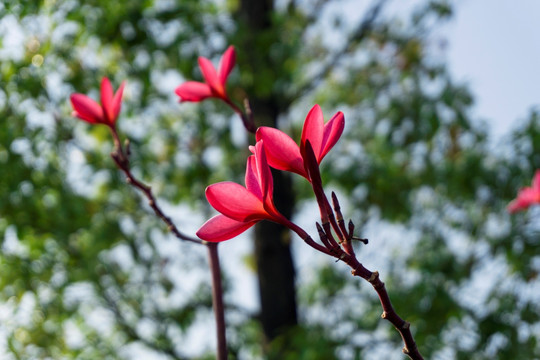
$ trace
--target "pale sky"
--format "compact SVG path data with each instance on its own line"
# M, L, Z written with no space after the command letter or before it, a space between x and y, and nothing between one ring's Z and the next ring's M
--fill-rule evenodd
M491 132L496 140L523 121L530 109L540 103L540 0L461 0L456 3L454 17L444 33L448 41L447 59L450 70L456 80L467 82L474 96L476 103L473 114L479 118L485 119L491 127Z
M527 115L530 108L540 103L540 0L457 0L453 20L443 28L443 36L448 40L448 47L446 51L448 66L455 80L468 83L476 102L473 113L475 118L484 119L491 127L491 132L495 139L499 139L522 121ZM238 267L238 257L251 252L251 244L245 236L223 244L220 248L220 253L233 252L234 256L222 256L222 261L232 280L231 284L238 284L234 290L234 301L241 304L251 311L255 311L257 306L257 291L254 275L247 270L234 272L234 267ZM303 243L296 241L298 259L297 264L299 274L308 273L307 267L313 263L313 251L306 249ZM203 346L198 338L188 338L194 352L198 351L197 346ZM211 325L203 321L204 331ZM308 259L302 258L301 253L307 253ZM18 42L17 38L10 37L11 41ZM0 319L11 314L3 316L0 310ZM139 354L141 349L133 349ZM308 219L311 224L311 220L316 214ZM0 332L0 338L5 337ZM0 343L0 357L2 348Z

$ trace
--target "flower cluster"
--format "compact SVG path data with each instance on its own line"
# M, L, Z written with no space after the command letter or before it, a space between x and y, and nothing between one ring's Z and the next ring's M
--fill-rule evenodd
M273 181L270 167L296 173L313 182L313 170L310 171L308 158L314 158L312 166L318 167L322 160L339 139L344 129L344 114L338 111L325 125L322 111L319 105L315 105L308 113L304 123L300 145L283 132L275 128L261 127L256 131L256 146L249 146L253 154L248 157L245 178L245 186L228 181L210 185L206 190L207 201L220 213L209 220L196 233L201 239L212 242L218 242L230 239L242 233L261 220L269 220L283 225L306 237L306 233L289 220L276 209L273 199ZM184 101L198 102L212 97L223 100L237 112L238 108L231 102L226 90L226 82L235 64L235 49L231 46L223 53L217 71L209 59L199 56L199 67L206 82L188 81L176 88L175 93ZM117 145L120 144L115 126L121 107L122 96L125 85L124 81L115 94L108 78L103 78L101 85L101 105L87 96L79 93L72 94L70 98L74 110L73 115L91 124L105 124L111 129ZM116 153L124 154L119 148Z
M313 149L318 164L335 144L343 132L344 124L344 118L341 112L336 113L328 123L324 124L323 115L319 106L315 105L307 115L303 129L301 143L299 147L288 135L277 129L266 127L262 127L257 130L256 137L257 142L255 146L249 147L254 154L248 158L245 181L246 187L230 182L223 182L211 185L206 190L206 198L214 208L221 213L206 222L199 230L197 234L201 239L209 241L224 241L236 236L243 232L261 220L270 220L281 224L298 232L298 227L283 216L275 207L273 201L273 182L270 167L277 169L290 171L300 175L311 181L307 165L306 150L306 144L310 144Z
M345 122L343 112L336 112L326 124L320 105L315 105L306 116L299 145L283 131L269 127L255 128L249 103L245 99L243 111L231 100L226 88L227 79L235 65L236 56L235 49L231 46L223 53L217 70L208 58L200 57L198 63L205 82L187 81L175 89L181 101L199 102L209 98L217 98L224 102L240 116L247 131L255 133L256 145L248 147L252 153L247 160L244 185L228 181L213 184L207 187L205 194L209 203L219 214L206 221L197 232L198 239L182 234L157 205L151 188L134 177L129 166L129 140L123 147L116 129L116 122L120 112L125 82L114 92L109 79L103 78L101 85L101 105L84 94L73 94L70 98L74 110L73 115L91 124L104 124L110 128L115 145L111 155L117 165L125 174L129 183L144 193L156 215L161 218L177 238L206 245L209 251L213 285L213 301L218 331L218 358L226 358L226 347L223 309L217 252L217 243L230 239L242 233L260 221L267 220L283 225L297 234L311 247L346 263L352 270L353 276L359 276L370 282L377 292L387 318L401 334L405 344L403 352L416 359L422 359L406 322L397 315L393 309L384 286L377 272L371 272L357 260L352 244L352 239L367 243L367 239L361 239L354 236L354 224L350 220L346 227L336 195L332 192L332 207L324 191L319 167L323 159L336 144L344 130ZM320 223L316 223L320 242L314 241L308 233L288 219L275 207L273 190L274 186L271 168L295 173L307 179L313 190L320 212ZM524 188L508 209L515 212L540 200L540 172L538 172L531 188Z
M220 214L207 221L197 232L197 236L204 240L217 242L227 240L243 232L261 220L270 220L288 226L290 222L276 209L273 199L273 181L270 169L268 165L263 141L259 141L252 149L254 154L248 157L245 178L245 187L233 182L221 182L208 186L206 190L206 197L209 202Z
M223 182L211 185L206 190L206 196L209 202L220 214L207 221L196 234L205 241L218 242L230 239L240 234L262 220L270 220L286 226L298 232L298 227L291 222L276 209L273 199L273 181L270 168L292 172L304 177L312 184L321 212L321 216L324 225L327 214L333 213L322 190L322 184L314 178L319 176L318 166L342 135L344 128L344 114L338 111L325 125L322 111L319 105L315 105L306 116L299 145L285 133L275 128L261 127L256 130L256 145L249 148L253 154L247 160L245 180L245 187L232 182ZM246 115L230 100L226 87L227 80L236 63L236 51L232 45L222 54L217 70L208 58L199 57L198 61L204 82L188 81L177 87L175 92L183 102L198 102L210 98L216 98L222 100L241 116L247 129L253 132L255 128ZM101 84L101 105L84 94L76 93L71 95L70 99L74 110L73 115L91 124L103 124L109 127L118 142L115 126L120 110L125 83L123 81L115 94L108 78L103 78ZM519 192L517 198L508 205L507 209L511 214L523 210L534 204L540 204L540 169L534 176L531 187L522 188Z

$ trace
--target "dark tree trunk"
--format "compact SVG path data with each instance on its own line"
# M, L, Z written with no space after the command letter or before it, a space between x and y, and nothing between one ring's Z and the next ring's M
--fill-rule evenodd
M255 228L255 251L261 308L260 319L266 338L270 341L288 328L297 324L295 280L295 270L290 247L291 233L287 228L272 222L264 221L257 224ZM274 185L274 199L277 209L289 219L292 215L294 204L294 195L292 191L292 183L290 174L280 171L272 170ZM276 127L277 123L278 106L270 100L258 100L253 103L254 110L261 115L256 118L257 124Z
M261 306L260 320L265 334L268 340L273 339L288 328L297 324L295 279L295 271L290 248L290 232L280 225L269 222L260 222L255 229L255 249ZM290 186L290 177L273 170L277 208L285 215L290 215L292 202L292 198L288 198L286 193L291 193Z
M295 286L295 270L290 247L290 232L279 224L263 221L255 226L255 254L259 284L261 311L260 318L266 339L270 341L292 326L297 325L296 295ZM267 40L272 26L271 17L274 5L272 0L241 0L239 11L240 23L242 28L238 36L243 53L256 81L257 75L262 70L275 68L271 60L266 55L269 49L263 47L259 41L261 33ZM271 91L270 94L255 96L249 92L251 107L255 115L256 126L269 126L276 127L279 114L284 113L287 109L280 108L280 102ZM276 206L281 213L289 218L293 214L294 201L290 174L279 171L272 171L274 182L274 197ZM273 85L268 83L269 88Z

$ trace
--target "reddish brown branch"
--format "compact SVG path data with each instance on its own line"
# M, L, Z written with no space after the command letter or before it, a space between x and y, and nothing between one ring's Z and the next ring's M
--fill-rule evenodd
M164 213L158 205L152 191L151 187L145 184L139 180L133 175L129 166L129 159L126 153L129 154L129 143L126 144L126 151L122 148L120 140L116 131L113 127L111 130L114 140L115 148L111 155L112 158L115 162L119 169L123 171L126 177L127 183L140 190L148 200L149 205L157 216L167 225L167 227L177 238L182 240L200 244L205 244L205 242L199 239L189 236L181 232L172 221L171 218L164 214Z
M255 134L257 129L254 122L253 115L248 99L246 98L244 102L245 111L242 111L235 103L228 99L227 100L223 100L226 104L230 106L233 111L238 114L241 119L244 126L249 133Z
M353 269L351 273L355 276L361 277L368 281L373 287L377 293L383 309L382 318L388 320L399 332L404 342L403 353L407 355L414 360L423 360L410 330L410 323L404 320L397 314L392 305L384 284L380 279L378 271L372 272L363 266L357 259L351 244L351 239L355 238L353 233L354 227L351 221L349 224L349 231L345 230L344 225L339 228L340 232L333 226L334 232L345 235L345 240L338 245L333 238L330 225L327 221L322 227L317 223L317 227L321 241L331 255L345 262ZM322 188L316 180L312 182L314 191L317 195L317 200L322 213L324 208L327 213L326 219L335 219L334 215ZM332 197L334 205L334 210L337 214L338 225L343 224L343 220L337 196L333 192ZM362 241L368 242L364 239L358 239Z
M410 329L410 323L404 320L397 314L392 305L384 284L380 279L378 271L372 272L367 269L354 258L348 258L347 260L343 260L354 269L351 271L352 275L361 277L368 281L373 287L377 293L383 310L381 317L389 321L396 329L400 334L403 340L404 344L402 352L414 360L423 360Z
M391 322L401 335L405 345L402 351L412 359L423 359L417 347L410 329L410 323L402 319L395 311L392 305L384 284L380 279L379 274L376 270L368 280L372 285L376 291L379 297L383 310L381 317Z

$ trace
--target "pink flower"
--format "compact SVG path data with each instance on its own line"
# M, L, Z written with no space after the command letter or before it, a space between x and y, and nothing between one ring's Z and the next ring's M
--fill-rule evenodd
M101 105L84 94L76 93L71 95L70 99L74 110L72 115L92 124L104 124L113 128L120 112L122 96L125 84L123 81L116 93L113 93L113 89L108 78L104 77L101 83Z
M245 179L246 187L233 182L222 182L207 186L206 195L208 201L220 214L207 221L197 232L197 236L204 240L218 242L230 239L240 234L261 220L270 220L290 227L291 223L276 208L273 201L273 181L270 169L267 162L263 141L258 141L254 148L254 154L248 157Z
M220 61L217 72L210 60L204 57L199 57L199 66L203 75L205 82L188 81L176 88L175 93L184 101L198 102L210 97L216 97L228 102L230 101L226 92L226 81L235 64L236 56L234 47L230 46L224 53Z
M517 198L512 201L507 207L508 212L513 213L519 211L524 210L534 204L540 204L540 170L537 170L533 178L532 187L525 187L519 190Z
M257 141L263 140L268 158L268 162L270 166L279 170L284 170L294 172L310 180L303 156L307 140L309 141L313 149L318 165L339 139L344 129L344 116L342 112L337 112L325 125L324 122L322 111L319 105L315 105L307 115L303 128L300 147L286 134L278 129L267 127L261 127L257 130L256 137Z

